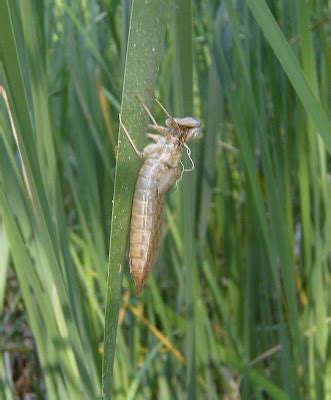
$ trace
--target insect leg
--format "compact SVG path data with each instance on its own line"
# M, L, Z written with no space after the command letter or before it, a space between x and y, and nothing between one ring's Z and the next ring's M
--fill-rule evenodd
M140 158L144 158L143 155L143 153L138 150L134 142L126 128L122 121L121 114L119 114L119 117L120 125L123 130L127 136L130 143L137 154Z
M159 126L158 125L151 112L146 105L140 95L137 95L137 97L141 103L144 109L149 116L155 126Z
M173 119L173 118L170 114L162 104L156 97L153 92L151 88L149 88L148 91L153 98L160 107L168 117L168 118Z
M158 135L152 134L153 133L148 133L146 134L147 138L148 138L156 142L157 144L160 140L162 138Z
M178 124L175 119L167 110L163 105L156 97L152 91L151 90L149 91L151 95L159 106L167 116L177 128L179 128Z
M155 101L168 117L168 118L173 119L173 118L170 114L158 99L154 96L153 96Z
M137 96L141 103L144 109L149 116L153 123L154 124L149 124L149 127L157 131L163 135L166 135L169 131L169 129L165 127L158 125L150 110L148 108L141 97L138 94Z
M157 125L149 124L148 127L154 130L155 130L161 134L165 136L166 135L169 133L169 128Z

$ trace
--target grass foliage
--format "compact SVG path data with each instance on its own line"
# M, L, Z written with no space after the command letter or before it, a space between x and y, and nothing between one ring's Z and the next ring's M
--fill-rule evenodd
M0 109L0 349L0 397L9 400L29 390L41 398L66 399L123 399L328 399L331 395L331 371L329 317L331 229L330 140L330 26L331 10L327 0L310 1L262 0L154 1L134 0L26 1L0 0L0 85L5 89L14 119L13 124L6 108L5 93L1 88ZM158 258L143 295L137 299L127 265L126 249L133 189L140 162L117 125L119 112L140 149L146 144L147 118L135 96L139 93L152 107L151 89L173 115L195 115L203 121L204 138L191 146L196 170L186 173L176 189L166 196L164 234ZM30 381L23 387L18 385L17 359L25 361ZM22 323L33 335L33 341L23 340ZM154 106L153 111L159 122L165 120L161 110Z

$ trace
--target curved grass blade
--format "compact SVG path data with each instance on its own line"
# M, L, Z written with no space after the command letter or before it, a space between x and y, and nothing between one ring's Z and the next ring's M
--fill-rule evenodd
M123 121L138 147L142 150L145 139L145 130L148 120L136 96L140 95L149 106L152 99L148 91L154 87L160 62L167 18L168 1L147 3L143 0L134 0L132 6L124 79L121 113ZM120 131L118 145L111 229L109 260L109 268L105 326L103 370L103 393L104 399L109 399L111 395L113 367L115 351L118 315L121 298L121 287L123 272L126 262L126 244L129 228L133 191L139 168L141 163L121 129Z

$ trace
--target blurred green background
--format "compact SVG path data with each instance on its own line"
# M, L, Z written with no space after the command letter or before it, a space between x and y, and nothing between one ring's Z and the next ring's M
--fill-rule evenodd
M0 0L0 175L0 398L11 400L33 393L37 399L96 399L105 398L130 399L328 399L331 395L330 317L331 185L330 174L331 126L330 122L331 40L331 8L329 0L204 0L52 0ZM185 174L177 187L167 194L162 241L155 266L142 295L137 299L127 265L126 248L134 183L141 163L121 133L118 143L118 115L120 111L139 148L144 148L147 119L134 95L142 95L161 125L166 117L158 107L153 107L151 89L174 116L194 115L203 121L203 138L191 146L196 170ZM5 99L6 91L16 126L12 126ZM185 155L183 165L191 165Z

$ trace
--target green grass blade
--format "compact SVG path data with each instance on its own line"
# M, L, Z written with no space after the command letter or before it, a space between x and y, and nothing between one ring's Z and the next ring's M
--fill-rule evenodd
M154 88L161 57L167 19L168 1L147 3L142 0L134 0L132 4L131 18L125 68L121 111L123 122L140 150L146 142L145 136L148 119L136 97L138 94L146 100L147 105L151 104L152 99L148 91ZM132 198L137 175L141 162L133 150L123 131L120 131L115 180L109 256L109 269L106 310L104 345L103 372L103 393L104 399L109 399L111 395L112 380L119 306L121 302L121 288L123 273L126 263L126 246L131 212Z
M327 117L305 75L288 42L282 32L264 0L246 0L247 4L269 43L273 49L283 68L307 112L311 117L329 152L331 152L331 122Z
M19 367L37 359L36 370L24 368L32 385L27 389L36 396L52 399L102 398L102 385L106 399L125 400L206 398L279 399L324 399L330 391L330 370L328 304L331 238L330 167L325 138L328 133L330 70L328 63L330 37L328 0L311 1L245 0L168 1L172 6L170 29L164 40L168 2L146 0L0 1L0 83L7 93L17 129L16 141L2 97L0 103L0 217L9 242L4 241L0 227L0 337L0 381L0 396L14 397L14 393L21 380ZM119 111L139 150L145 146L148 119L135 95L139 93L150 107L154 99L147 90L154 89L157 75L158 97L173 116L193 115L202 119L203 139L192 146L195 172L185 173L181 182L166 197L164 229L156 263L142 296L136 300L132 278L125 271L127 261L125 255L133 189L141 163L122 131L117 134ZM35 347L13 353L10 345L21 338L21 320L34 339ZM155 106L155 120L164 121L164 113ZM27 192L21 168L25 167L31 195ZM187 168L190 162L184 153L183 163ZM104 310L107 297L106 323Z
M145 361L141 367L130 387L129 390L127 397L128 400L134 400L136 397L137 391L140 384L143 379L146 372L151 365L154 359L157 355L162 347L162 343L157 343L148 355Z
M196 256L194 251L195 233L195 217L196 179L194 173L189 173L183 175L183 196L182 200L183 220L184 251L183 258L183 268L185 279L185 284L184 289L185 293L186 323L186 356L187 360L186 379L186 396L189 400L197 398L197 370L196 335L197 333L195 303L198 296L197 281L197 269ZM174 101L175 105L175 109L178 115L193 115L193 28L192 2L189 0L182 1L173 3L174 11L174 32L175 58L174 62L175 86L174 90L175 96ZM195 154L193 150L193 159Z
M27 307L27 312L31 321L35 320L31 327L36 339L39 355L43 365L53 365L58 362L55 358L61 359L51 375L46 374L45 379L49 397L54 399L56 393L68 396L81 396L83 391L93 397L102 391L93 361L89 360L91 350L86 341L87 331L79 329L83 326L82 317L81 300L77 294L77 284L68 254L67 228L60 196L61 191L58 185L53 138L48 110L46 71L38 57L43 55L44 46L40 31L34 31L42 9L36 7L35 3L30 5L24 14L23 4L25 41L29 44L29 56L27 60L31 79L27 84L23 77L27 77L26 64L21 62L19 54L13 27L13 21L17 20L8 3L2 0L0 8L2 32L0 46L2 61L12 103L15 124L17 120L17 138L19 159L23 163L30 189L28 196L21 179L17 180L18 184L13 185L14 172L6 165L2 165L2 178L5 191L11 199L20 200L18 208L12 207L13 201L6 206L6 231L17 221L16 233L11 235L10 244L15 253L14 262L23 295L26 304L35 297L39 300L40 312L38 307ZM26 267L19 256L23 248L27 253L26 259L31 256L30 288L25 289L24 269ZM13 130L8 129L3 141L13 142ZM24 231L19 247L15 238L18 231ZM37 110L33 125L29 115L34 106ZM32 105L28 102L29 82L34 86L31 91ZM59 349L52 348L51 340L56 336ZM46 320L48 329L42 336L43 324ZM16 177L21 174L13 161ZM80 373L84 376L84 382L79 384ZM64 378L56 380L56 372ZM3 194L3 204L8 201ZM15 159L12 153L9 158Z
M15 400L15 391L11 376L8 376L8 373L11 372L11 368L7 368L9 367L9 361L8 352L1 355L0 360L0 395L2 399L7 400Z
M1 224L0 227L0 315L2 314L4 297L5 296L7 271L9 262L9 245L6 233L3 224Z

